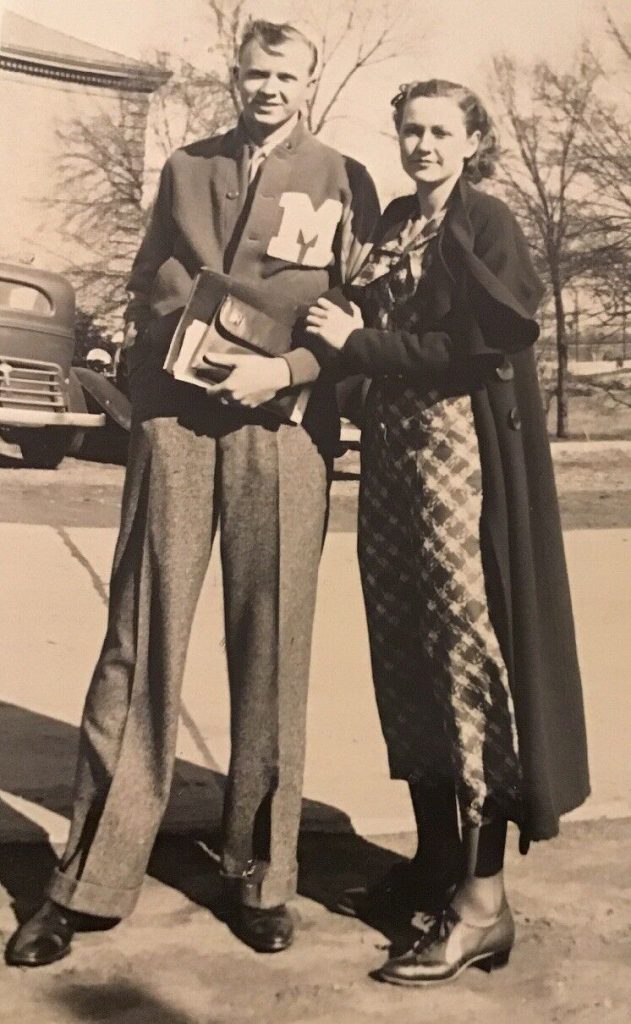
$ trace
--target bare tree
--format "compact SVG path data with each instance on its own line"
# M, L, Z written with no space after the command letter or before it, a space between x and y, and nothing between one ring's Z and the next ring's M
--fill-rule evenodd
M497 99L509 141L502 163L500 180L508 201L521 220L534 249L539 267L549 286L554 306L557 356L557 436L567 438L569 429L567 382L568 348L565 301L565 290L572 281L583 276L593 261L611 250L612 241L607 235L600 213L595 207L596 190L585 162L585 126L589 123L594 105L595 86L601 70L587 49L579 53L573 73L560 74L547 64L540 63L531 68L521 69L508 57L498 57L494 62L492 89Z
M143 198L144 131L146 99L131 94L120 98L114 110L100 112L93 117L74 120L59 135L64 147L64 154L58 167L59 181L56 204L60 210L70 255L68 271L79 291L81 305L105 321L119 310L124 300L123 283L146 220Z
M239 42L246 17L246 0L205 0L210 29L214 31L215 42L210 52L217 62L217 80L232 99L233 111L238 112L240 107L238 92L231 72L237 60Z
M615 43L621 55L627 62L631 63L631 40L625 32L606 8L605 13L605 18L610 37Z
M226 128L234 120L234 104L228 84L213 70L201 70L186 60L158 51L151 62L170 75L168 83L156 92L152 98L148 127L149 138L147 150L153 160L162 163L171 152L194 139L214 134Z
M607 95L594 104L582 145L583 163L597 189L596 204L604 230L615 243L601 259L593 262L588 275L591 287L599 302L599 320L605 326L621 332L623 357L625 353L629 314L631 310L631 167L629 160L631 149L631 128L630 121L631 95L627 87L618 89L617 103L610 100L615 87L614 76L610 75L607 80ZM607 13L606 18L610 36L622 60L625 78L631 68L631 37Z
M315 24L320 43L320 58L319 73L308 110L308 124L313 134L318 135L327 123L338 116L339 103L352 81L367 68L399 57L406 48L402 30L405 6L397 0L350 0L344 5L340 5L339 0L328 0L327 4L315 6L319 14Z

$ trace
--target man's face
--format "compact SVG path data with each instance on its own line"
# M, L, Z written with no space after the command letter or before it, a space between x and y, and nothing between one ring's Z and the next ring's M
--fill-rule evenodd
M262 48L256 40L252 40L243 50L239 64L235 71L235 79L242 105L244 121L255 137L265 137L281 126L303 107L313 87L313 74L311 70L312 54L308 46L299 39L291 39L280 44L271 52Z

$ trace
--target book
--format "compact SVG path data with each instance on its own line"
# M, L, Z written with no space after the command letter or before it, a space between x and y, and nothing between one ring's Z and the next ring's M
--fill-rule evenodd
M190 295L172 339L163 367L177 379L201 387L224 381L231 371L230 367L212 362L213 354L259 355L273 357L281 355L291 349L293 325L305 309L294 304L281 305L268 300L258 287L203 267L195 278ZM310 397L310 386L286 389L261 406L281 419L296 424L301 423Z

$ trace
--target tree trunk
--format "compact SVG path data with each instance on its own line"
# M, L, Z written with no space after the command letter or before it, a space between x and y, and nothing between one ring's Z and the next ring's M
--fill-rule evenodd
M557 275L553 275L552 284L553 288L556 328L557 358L557 428L556 433L558 438L567 438L569 434L569 422L567 384L568 349L564 305L561 285Z

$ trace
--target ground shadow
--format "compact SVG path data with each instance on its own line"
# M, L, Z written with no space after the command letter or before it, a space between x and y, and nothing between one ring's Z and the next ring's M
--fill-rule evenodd
M60 984L48 997L73 1014L79 1022L102 1022L105 1018L115 1020L127 1019L128 1014L139 1024L194 1024L198 1024L198 1020L164 1002L140 987L125 979L103 984ZM219 1020L205 1016L205 1024L220 1024Z
M85 433L82 444L74 454L80 460L98 463L125 465L128 457L129 433L109 419L103 428ZM98 407L96 411L103 411Z
M221 837L220 827L225 777L219 772L180 760L176 764L171 800L149 864L148 874L221 917L225 916L218 866ZM37 804L49 811L69 819L78 735L77 727L15 705L0 702L0 788L6 795ZM348 815L337 807L311 800L303 800L303 821L311 827L302 831L299 848L299 893L332 909L343 888L381 876L400 857L355 833ZM57 859L44 828L33 824L26 809L0 801L0 838L26 834L33 842L17 844L5 841L0 850L0 882L10 894L17 919L22 922L41 901L45 883ZM380 928L391 939L392 927L385 921ZM372 926L379 927L379 922L369 921Z

